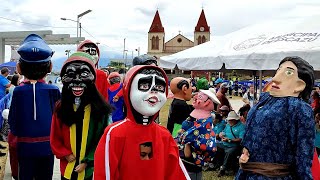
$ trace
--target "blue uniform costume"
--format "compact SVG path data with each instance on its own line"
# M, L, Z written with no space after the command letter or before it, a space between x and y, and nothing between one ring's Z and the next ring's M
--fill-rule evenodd
M119 87L119 88L114 91L111 91L110 88L108 90L109 104L115 108L112 113L112 121L115 122L119 121L124 119L124 109L123 111L124 105L124 100L123 96L119 97L118 101L116 102L113 101L113 97L122 89L123 85L122 82Z
M274 97L267 93L263 93L257 105L252 108L249 112L247 122L246 131L243 139L242 144L249 152L249 162L259 162L272 163L289 164L292 168L292 172L289 176L273 178L279 180L302 179L312 179L311 170L311 166L313 157L315 134L315 123L313 118L313 114L311 106L298 97ZM240 169L237 175L236 179L242 179L259 180L270 179L268 177L256 174L245 172Z
M54 158L50 145L50 134L52 115L56 101L60 99L60 92L58 87L41 82L44 77L50 70L50 61L53 53L47 44L43 41L41 37L35 34L30 34L24 41L18 50L20 55L19 66L22 74L24 74L31 82L26 82L23 86L19 86L14 89L10 108L9 121L11 133L17 137L17 149L19 168L19 180L47 180L52 179Z

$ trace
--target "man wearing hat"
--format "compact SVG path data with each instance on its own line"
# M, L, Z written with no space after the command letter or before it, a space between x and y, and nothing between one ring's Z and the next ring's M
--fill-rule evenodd
M221 143L217 144L218 150L216 157L219 159L222 159L219 157L224 157L223 160L218 176L219 177L223 176L225 174L225 170L230 168L232 164L231 163L235 162L237 155L240 155L241 151L241 148L240 143L244 135L245 131L245 124L241 123L239 115L234 111L230 111L227 118L226 117L227 123L227 124L223 131L219 134L220 139L221 137L222 145ZM238 169L233 169L236 170Z
M10 109L9 118L10 129L12 134L17 137L17 145L19 168L19 180L29 180L36 179L43 180L52 179L54 159L50 146L50 132L51 120L56 101L60 99L60 90L55 86L44 83L42 79L51 71L52 67L51 59L53 52L43 39L39 36L35 34L31 34L25 38L25 39L18 50L20 57L19 62L17 65L17 71L29 80L22 85L14 88Z
M212 128L213 120L211 113L214 108L214 104L218 104L220 103L215 94L208 90L200 90L194 97L193 105L194 109L190 114L190 115L182 124L182 129L180 133L177 138L180 147L182 147L183 154L182 158L188 172L192 180L196 180L201 179L202 175L201 171L203 166L208 166L215 153L216 149L215 138L215 134Z
M228 83L224 82L226 83L223 83L221 84L219 89L216 95L219 100L221 104L220 103L216 109L219 113L220 111L220 107L225 105L230 109L228 110L232 110L231 104L230 103L226 96L226 94L228 90L229 86Z
M223 120L226 120L227 117L230 111L230 110L227 105L224 105L219 108L220 112L221 115Z

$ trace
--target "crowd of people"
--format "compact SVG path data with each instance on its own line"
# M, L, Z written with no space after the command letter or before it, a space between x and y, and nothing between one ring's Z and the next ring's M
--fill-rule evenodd
M274 77L264 93L256 94L253 84L242 96L243 106L236 112L228 98L230 84L222 81L213 88L209 88L207 80L200 79L196 86L191 79L176 77L169 82L166 74L163 69L157 66L157 61L153 56L143 55L134 58L133 65L123 79L118 72L107 73L97 68L100 52L96 44L88 40L81 43L77 48L77 52L72 54L63 64L60 75L63 86L61 91L51 82L45 82L44 78L52 69L51 59L54 53L42 38L34 33L25 38L17 52L21 55L17 67L17 71L10 80L7 79L9 72L7 68L1 69L0 84L0 95L2 99L9 93L6 109L2 111L3 123L1 133L2 140L9 142L10 161L12 178L22 180L43 180L52 179L53 173L54 156L60 160L61 179L67 180L142 179L168 180L183 179L201 180L203 170L218 170L218 177L225 176L230 170L237 179L310 179L315 178L320 169L312 171L316 164L313 155L319 153L320 129L320 100L318 91L312 91L314 82L313 66L299 57L287 57L282 60ZM168 99L169 87L174 96L169 110L167 128L159 124L159 112ZM0 156L6 156L5 152L0 152Z

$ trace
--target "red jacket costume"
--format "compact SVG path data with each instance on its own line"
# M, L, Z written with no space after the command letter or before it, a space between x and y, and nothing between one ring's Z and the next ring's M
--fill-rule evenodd
M146 125L138 124L136 121L132 111L129 96L132 80L137 75L139 70L146 68L154 68L161 72L165 78L167 84L168 83L167 76L163 70L154 66L135 66L129 70L126 76L123 87L123 93L127 110L127 117L122 121L113 124L107 127L97 147L94 159L94 180L140 180L144 179L161 180L179 180L190 179L179 156L178 148L171 135L167 129L157 124L152 121L158 116L159 112L152 116L152 120L150 124ZM138 146L144 142L152 142L153 156L150 160L141 160L139 155L140 153ZM166 95L168 92L167 87L166 89Z
M98 53L99 58L98 59L97 63L95 64L96 72L96 81L95 83L97 88L100 93L105 99L107 102L108 100L108 93L107 93L109 86L109 84L107 80L107 76L105 72L99 69L97 69L97 67L100 57L100 51L97 45L96 44L89 40L85 40L78 46L77 51L82 51L82 47L86 44L91 44L95 45Z

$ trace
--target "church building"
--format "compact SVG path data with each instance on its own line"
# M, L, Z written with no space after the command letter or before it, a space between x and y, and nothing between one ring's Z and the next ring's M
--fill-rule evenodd
M148 50L147 54L154 56L158 58L162 56L170 55L186 49L190 48L208 41L210 41L210 26L208 26L204 11L202 8L200 16L194 30L194 37L193 41L184 36L180 33L171 39L166 42L165 39L165 30L162 24L158 10L157 10L155 15L148 33Z

